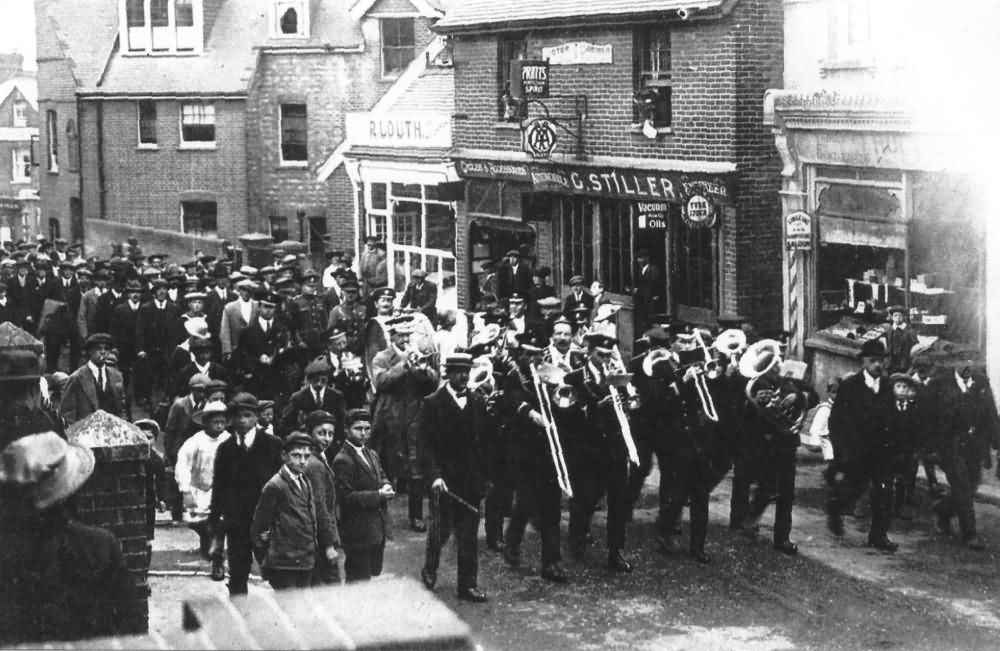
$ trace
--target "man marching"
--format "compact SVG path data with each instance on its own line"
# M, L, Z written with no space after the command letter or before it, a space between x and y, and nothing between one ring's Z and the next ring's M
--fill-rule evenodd
M486 417L485 404L482 398L467 389L472 357L464 353L456 353L445 360L446 383L425 399L420 418L421 454L424 475L431 484L432 494L430 505L431 520L427 538L426 561L420 576L429 590L436 584L441 549L453 532L458 546L458 597L463 600L480 603L488 599L478 588L478 560L477 537L480 516L479 505L485 492L485 472L481 444Z

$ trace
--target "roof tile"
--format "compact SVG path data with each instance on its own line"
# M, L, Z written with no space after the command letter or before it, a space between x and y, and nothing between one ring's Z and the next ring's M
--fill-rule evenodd
M508 0L504 3L493 0L466 0L455 4L435 26L443 31L451 31L465 27L496 26L526 22L538 22L571 18L622 17L631 15L675 11L681 8L692 9L707 9L719 7L725 0L607 0L603 2L581 2L577 0Z

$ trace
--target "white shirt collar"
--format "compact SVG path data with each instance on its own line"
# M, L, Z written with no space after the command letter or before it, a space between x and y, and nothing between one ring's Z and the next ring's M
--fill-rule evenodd
M208 375L208 372L211 364L211 360L202 366L195 362L194 363L195 367L200 374Z
M968 392L972 387L973 383L973 379L971 377L967 380L962 378L958 371L954 371L954 376L960 390L964 393Z
M364 453L364 446L357 446L349 440L345 442L352 447L357 454L367 466L371 467L370 466L367 456Z
M245 434L243 438L245 448L249 448L252 446L255 439L257 428L255 426ZM238 436L235 435L238 442Z
M325 393L325 387L320 389L316 389L310 386L310 390L313 396L317 403L317 404L322 405L323 400Z
M874 392L876 392L879 390L880 382L880 377L875 377L871 376L867 370L863 370L863 374L866 386Z
M89 369L93 375L95 380L99 381L101 374L101 369L92 362L88 360L87 365Z
M161 301L157 299L153 299L157 309L164 309L167 302L165 299Z

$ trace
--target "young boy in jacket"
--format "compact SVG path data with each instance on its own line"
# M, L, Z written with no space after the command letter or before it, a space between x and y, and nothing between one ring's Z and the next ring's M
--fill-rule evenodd
M258 552L265 577L275 590L310 587L318 543L328 561L335 562L337 557L335 541L331 539L329 522L326 521L326 509L317 510L312 485L304 473L314 443L310 437L300 432L295 432L285 440L282 455L284 466L264 485L251 526L251 537Z

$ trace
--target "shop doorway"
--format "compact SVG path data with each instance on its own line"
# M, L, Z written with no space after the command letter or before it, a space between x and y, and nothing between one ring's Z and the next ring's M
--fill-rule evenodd
M480 218L472 221L469 228L470 248L471 254L469 258L470 270L470 283L469 290L470 304L474 310L483 301L486 293L491 293L491 284L495 286L495 275L491 282L490 276L496 272L486 269L487 263L498 265L506 252L512 249L519 250L524 261L533 269L536 261L535 245L536 233L530 227L520 224Z

